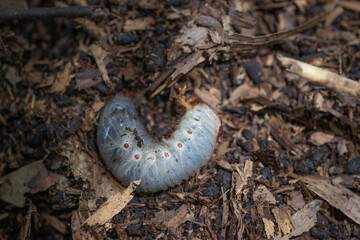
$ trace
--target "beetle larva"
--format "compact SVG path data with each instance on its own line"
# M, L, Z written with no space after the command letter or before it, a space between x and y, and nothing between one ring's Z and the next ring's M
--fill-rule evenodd
M211 108L205 104L200 103L187 111L170 136L161 142L155 142L136 116L136 110L130 98L120 95L116 95L105 107L100 118L97 136L97 142L100 153L108 168L112 173L122 184L126 186L132 181L141 179L141 183L136 190L141 191L155 191L162 190L175 185L195 174L210 158L222 126L221 120L217 113Z

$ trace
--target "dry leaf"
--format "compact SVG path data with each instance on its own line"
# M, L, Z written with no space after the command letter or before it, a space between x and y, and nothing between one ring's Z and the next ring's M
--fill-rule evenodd
M253 194L253 200L255 201L260 200L265 201L271 204L276 204L276 200L273 194L263 185L259 185L257 188L257 189Z
M188 211L189 211L187 205L184 204L176 210L172 210L168 211L161 210L161 211L156 213L156 216L152 219L144 223L144 224L149 225L153 225L157 228L160 229L165 230L169 228L177 228L181 224L186 221L189 220L193 220L194 217L191 213L189 216Z
M247 99L251 99L257 97L259 94L259 90L260 89L251 87L247 84L245 83L233 90L230 94L229 100L230 104L235 104L239 101L242 101Z
M291 191L289 194L291 198L288 202L289 205L296 210L298 210L305 206L305 202L303 196L300 191Z
M311 175L304 177L293 174L294 177L301 180L306 183L307 187L316 194L328 202L332 206L338 209L351 219L358 224L360 224L360 199L359 195L358 195L341 185L333 185L329 179L323 177Z
M48 172L43 163L42 160L40 160L24 166L6 175L0 179L0 199L4 201L12 204L19 207L23 207L25 203L26 198L23 194L29 193L33 194L38 192L45 191L51 186L55 184L57 180L56 175Z

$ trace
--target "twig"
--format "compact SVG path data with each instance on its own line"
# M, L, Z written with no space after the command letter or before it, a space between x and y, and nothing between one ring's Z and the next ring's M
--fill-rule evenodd
M359 99L360 99L360 83L350 79L339 75L329 71L311 65L297 60L285 57L281 55L278 55L277 58L282 64L288 68L288 70L301 76L313 82L323 85L327 87L343 93L349 94Z
M87 16L91 16L95 17L102 16L106 13L100 10L103 8L100 6L75 6L73 7L64 7L42 8L19 9L13 10L6 10L0 11L0 20L28 19L31 18L47 18L64 17L71 18Z

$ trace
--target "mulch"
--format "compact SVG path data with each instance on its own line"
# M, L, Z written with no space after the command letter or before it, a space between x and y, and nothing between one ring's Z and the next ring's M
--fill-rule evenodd
M29 8L48 8L90 5L80 16L77 11L46 13L43 9L36 13L45 15L13 18L0 14L0 239L284 239L360 239L360 106L358 97L330 88L288 71L279 60L280 55L295 59L354 80L355 87L360 79L360 4L355 1L293 1L200 1L178 0L40 1L30 0L14 6L8 0L0 5L0 9ZM187 99L196 96L218 112L223 122L223 133L209 161L195 176L168 190L155 193L137 193L135 183L127 187L121 186L106 169L96 146L97 124L101 110L116 92L133 98L141 120L155 139L161 139L186 111L176 99L185 85Z

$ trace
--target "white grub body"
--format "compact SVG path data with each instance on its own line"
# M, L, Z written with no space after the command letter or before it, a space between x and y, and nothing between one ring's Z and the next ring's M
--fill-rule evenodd
M100 118L97 137L97 142L100 153L105 163L114 176L126 187L132 181L141 179L141 183L136 190L141 191L157 191L166 189L175 185L195 174L210 158L217 140L218 135L221 130L221 120L217 114L208 106L204 104L197 104L194 108L187 111L171 135L165 141L157 142L151 137L139 120L136 114L136 110L130 98L120 95L116 95L105 107Z

